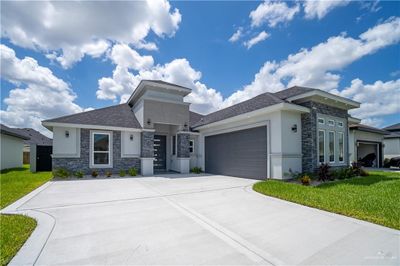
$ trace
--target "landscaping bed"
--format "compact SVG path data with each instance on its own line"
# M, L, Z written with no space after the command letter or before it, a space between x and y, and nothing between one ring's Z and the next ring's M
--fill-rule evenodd
M316 186L305 186L298 183L294 183L275 180L269 180L256 183L252 188L258 192L270 196L312 207L344 215L367 221L400 230L400 173L374 171L376 172L369 172L369 176L355 177L348 179L324 182Z

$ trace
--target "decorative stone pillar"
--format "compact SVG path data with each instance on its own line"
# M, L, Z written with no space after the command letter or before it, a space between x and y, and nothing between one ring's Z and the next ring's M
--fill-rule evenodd
M185 132L181 132L177 134L177 160L179 172L185 174L190 172L190 134L189 134Z
M154 173L153 165L154 163L154 132L144 131L141 134L141 171L143 176L149 175L153 175Z

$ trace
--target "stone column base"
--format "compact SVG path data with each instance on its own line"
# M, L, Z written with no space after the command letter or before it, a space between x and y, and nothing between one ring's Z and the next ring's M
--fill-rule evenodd
M178 171L183 174L188 174L190 171L190 158L177 158L177 163Z
M154 174L154 170L153 166L154 162L154 158L141 158L141 172L142 176L150 176Z

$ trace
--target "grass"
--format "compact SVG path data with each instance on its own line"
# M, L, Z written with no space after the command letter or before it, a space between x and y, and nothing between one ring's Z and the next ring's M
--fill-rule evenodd
M31 173L29 169L29 165L25 165L21 168L14 168L1 171L0 178L0 208L2 209L48 181L52 178L52 172L43 172ZM0 215L0 265L6 265L11 260L32 233L37 224L35 220L26 216L18 215Z
M377 172L370 172L369 176L326 183L314 187L310 186L303 186L298 184L272 180L263 181L254 184L253 189L258 192L266 195L312 207L344 215L367 221L400 230L400 173L388 172Z
M1 171L0 180L1 185L0 192L0 209L2 209L30 192L48 181L52 178L52 172L43 172L31 173L29 169L29 165L25 165L20 168L14 168Z
M37 224L35 220L26 216L18 215L0 215L0 250L1 254L0 259L0 265L7 265L14 256L22 246L26 240L31 234L35 228Z

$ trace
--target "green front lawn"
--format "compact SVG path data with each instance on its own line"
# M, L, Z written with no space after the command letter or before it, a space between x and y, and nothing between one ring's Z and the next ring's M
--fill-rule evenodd
M35 189L51 179L52 177L52 172L45 172L31 173L29 170L29 165L25 165L21 168L8 169L0 172L0 208L2 209ZM18 251L28 238L36 226L36 222L34 219L20 215L0 215L0 261L1 265L6 265Z
M22 246L31 234L35 228L37 223L34 219L25 216L19 215L0 215L0 250L1 254L0 259L0 265L7 265L14 256Z
M0 209L2 209L35 189L48 181L52 178L52 172L43 172L31 173L29 169L29 165L25 165L21 168L17 168L9 169L1 171L0 178L1 187L0 190Z
M259 193L316 208L348 216L378 224L397 229L400 229L400 173L388 172L370 172L369 176L350 179L326 183L314 187L310 186L303 186L298 184L272 180L263 181L254 184L253 189Z

